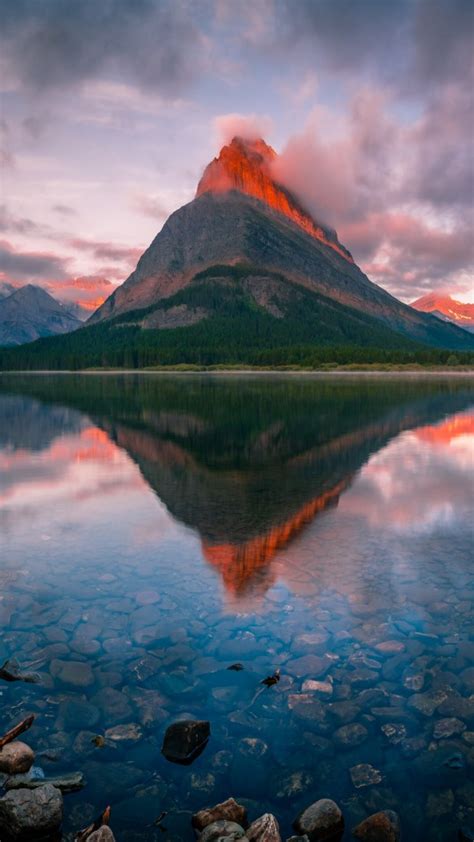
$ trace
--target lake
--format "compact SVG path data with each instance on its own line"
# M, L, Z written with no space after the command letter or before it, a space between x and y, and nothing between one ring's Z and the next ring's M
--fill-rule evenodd
M24 739L35 749L37 774L49 777L82 770L87 786L65 797L65 840L111 804L111 827L118 840L192 840L191 813L231 796L247 805L252 820L267 810L277 816L285 840L299 811L320 797L334 798L345 812L347 841L353 825L379 808L400 813L405 841L455 842L461 825L474 826L474 620L473 509L474 381L467 376L111 375L21 375L0 377L0 622L0 663L10 657L41 676L38 684L0 682L0 732L32 712L37 720ZM181 717L210 720L211 736L205 750L188 766L171 763L160 753L166 727ZM280 668L280 681L269 688L260 682Z

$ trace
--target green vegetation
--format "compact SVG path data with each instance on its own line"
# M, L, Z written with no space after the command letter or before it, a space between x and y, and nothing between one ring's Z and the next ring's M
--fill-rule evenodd
M423 346L382 325L377 319L299 287L292 290L288 281L276 275L272 279L278 284L283 279L290 295L276 294L273 303L284 311L284 318L277 318L258 305L241 281L250 274L248 268L240 267L215 267L197 276L189 286L157 305L141 310L129 312L107 322L88 326L69 334L41 339L33 343L15 348L0 349L0 370L78 370L88 368L141 368L159 366L237 366L278 367L282 366L316 368L330 364L372 364L468 365L474 363L474 352L456 352ZM142 329L140 324L148 315L184 304L189 311L201 307L210 316L193 325L168 329Z

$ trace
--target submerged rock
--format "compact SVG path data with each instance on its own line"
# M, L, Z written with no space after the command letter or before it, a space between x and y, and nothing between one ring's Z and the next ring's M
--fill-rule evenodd
M184 764L191 763L204 749L209 739L210 733L210 725L208 721L190 720L183 720L172 724L167 729L165 733L162 749L162 753L169 761Z
M366 842L399 842L400 838L400 823L398 815L394 811L388 810L384 810L370 816L355 827L352 832L355 837Z
M24 773L28 772L33 764L35 755L32 749L26 744L20 741L13 741L3 747L0 753L0 772L11 775Z
M371 764L358 764L350 769L350 774L353 785L357 788L361 788L367 786L377 784L381 782L383 777L380 771L372 766Z
M321 799L309 806L297 817L293 825L294 829L300 834L309 836L311 842L315 842L321 840L333 840L337 839L342 835L344 828L344 820L341 810L335 802L329 799Z
M278 823L275 817L271 813L266 813L251 824L246 833L249 842L281 842L281 838Z
M6 832L15 839L31 839L35 836L58 830L62 822L63 810L63 798L61 792L50 784L46 784L33 791L21 789L8 792L4 797L0 798L0 830Z
M60 776L47 778L25 774L26 775L16 775L7 779L5 786L6 790L11 790L23 788L32 790L37 789L47 784L51 785L63 792L71 792L78 791L85 786L85 780L82 772L74 772Z
M199 842L219 842L223 839L228 839L230 842L234 840L243 840L243 842L248 839L243 828L235 822L223 820L218 820L207 826L199 836Z
M237 803L234 798L230 798L225 801L218 804L213 807L205 808L192 816L192 824L198 831L202 831L204 828L218 820L225 820L233 822L245 828L248 824L247 815L247 811L245 807Z
M359 723L352 723L341 727L335 731L333 736L336 743L342 748L349 749L360 745L368 738L368 731L366 727Z
M441 739L448 738L454 735L460 734L468 728L465 723L454 717L439 719L434 725L433 734L434 739Z

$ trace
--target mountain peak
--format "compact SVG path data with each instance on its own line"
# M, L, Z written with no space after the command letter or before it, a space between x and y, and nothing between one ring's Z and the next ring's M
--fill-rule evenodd
M289 218L312 236L333 249L349 261L353 262L352 256L338 241L336 233L317 222L288 189L273 179L272 165L278 156L274 149L261 138L250 140L235 136L230 143L222 147L218 157L214 158L206 168L197 188L196 198L206 192L219 193L235 190L251 196L266 204L273 210Z
M412 307L419 311L433 314L444 320L450 321L467 330L474 331L474 304L460 302L454 299L447 293L428 293L410 304Z

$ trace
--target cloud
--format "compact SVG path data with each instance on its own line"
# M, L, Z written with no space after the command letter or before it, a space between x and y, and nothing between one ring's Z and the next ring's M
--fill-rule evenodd
M39 224L28 218L18 217L11 213L5 204L1 204L0 207L0 231L5 232L12 232L26 235L33 234L39 234L47 230L46 226Z
M56 281L44 284L50 293L63 302L68 303L73 303L91 311L97 308L110 295L114 288L114 286L110 280L100 275L88 275L67 279L63 281Z
M156 220L165 220L169 215L170 211L163 202L161 198L157 196L152 196L139 193L134 196L131 206L145 216L149 217Z
M0 241L0 273L5 279L26 280L41 278L53 278L62 279L68 276L67 269L68 259L46 252L18 252L8 241Z
M223 145L228 143L236 136L244 138L248 140L254 140L262 137L266 139L273 129L273 120L268 116L253 114L230 113L216 116L213 121L214 131L220 148Z
M3 51L25 89L36 91L75 87L88 79L115 76L134 83L139 88L161 91L166 96L174 96L194 81L207 61L208 42L183 0L105 0L83 0L71 3L58 0L3 0L2 29Z
M67 217L72 217L77 215L77 211L73 208L67 205L61 204L56 204L52 206L52 210L56 213L62 216Z
M399 129L387 110L387 96L377 89L365 88L353 97L345 117L339 119L325 109L317 108L313 110L303 130L291 137L273 165L274 178L295 193L316 218L331 225L359 216L362 211L372 210L387 202L388 195L394 191L392 162Z
M274 177L296 195L307 209L321 222L337 228L341 240L352 252L369 276L397 295L411 298L428 290L448 288L461 293L473 288L468 276L474 260L472 236L472 200L474 193L474 172L469 143L472 108L471 93L461 86L442 88L426 102L425 107L411 123L401 123L394 115L394 101L390 93L367 86L354 95L343 117L321 106L313 110L303 130L291 137L273 165Z
M16 164L16 160L12 150L12 143L10 127L8 121L1 117L0 122L0 168L2 171L15 169Z
M135 264L143 252L143 248L124 246L111 242L90 240L82 238L73 238L68 241L68 245L76 250L89 252L98 260L124 261L128 264Z
M424 95L427 88L465 78L472 66L472 34L474 23L474 6L470 0L399 0L395 3L378 0L297 0L281 0L276 28L270 34L269 47L291 54L296 59L304 53L316 57L319 64L337 75L360 79L365 75L366 79L389 85L405 96Z

